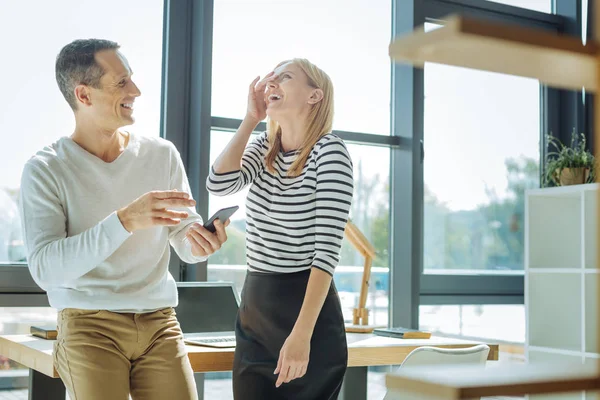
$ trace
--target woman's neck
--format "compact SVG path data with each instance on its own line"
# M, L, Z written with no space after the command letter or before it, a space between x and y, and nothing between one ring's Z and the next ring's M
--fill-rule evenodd
M306 119L293 119L295 120L282 121L278 122L281 128L281 146L283 151L287 152L299 149L304 142L306 135L307 122Z

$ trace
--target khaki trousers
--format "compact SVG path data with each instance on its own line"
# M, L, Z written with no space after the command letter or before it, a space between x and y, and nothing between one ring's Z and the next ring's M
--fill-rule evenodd
M197 395L193 372L187 354L179 324L172 307L154 312L141 314L125 313L116 313L104 310L63 309L58 315L58 338L54 347L54 363L59 374L66 387L71 400L128 400L130 393L133 400L197 400Z

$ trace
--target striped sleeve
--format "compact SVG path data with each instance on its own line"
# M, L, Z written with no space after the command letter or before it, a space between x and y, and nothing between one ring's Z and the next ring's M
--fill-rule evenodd
M264 158L268 149L267 143L267 133L265 132L254 138L246 148L242 157L240 170L232 171L224 173L216 173L212 167L206 182L207 190L211 193L218 196L224 196L236 193L242 190L254 181L264 168Z
M344 231L348 218L353 196L353 165L346 147L340 138L335 137L322 145L316 159L316 215L315 238L315 252L313 260L313 267L318 268L332 275L339 261L339 256L344 235Z

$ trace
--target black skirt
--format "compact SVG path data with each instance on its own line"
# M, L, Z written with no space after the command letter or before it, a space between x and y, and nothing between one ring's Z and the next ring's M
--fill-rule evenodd
M243 288L240 308L236 325L236 345L233 372L233 391L235 400L273 400L282 399L305 400L335 400L338 396L347 366L348 353L344 322L339 298L333 281L315 326L312 338L307 372L303 377L275 387L278 376L274 374L281 348L291 332L301 309L308 282L310 270L297 273L283 274L272 274L248 272Z

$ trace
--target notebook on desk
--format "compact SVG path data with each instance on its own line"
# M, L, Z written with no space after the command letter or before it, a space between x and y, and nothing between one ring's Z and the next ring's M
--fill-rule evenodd
M30 333L34 336L39 337L44 339L53 340L57 339L57 329L56 325L40 325L36 326L30 326Z
M236 319L239 306L239 299L233 283L225 282L178 282L179 304L175 309L186 343L196 345L223 348L235 347L235 336L234 332Z
M430 332L421 331L413 329L409 329L400 327L393 327L389 328L382 328L374 329L373 333L377 335L395 338L410 339L428 339L432 336Z

